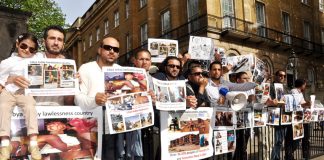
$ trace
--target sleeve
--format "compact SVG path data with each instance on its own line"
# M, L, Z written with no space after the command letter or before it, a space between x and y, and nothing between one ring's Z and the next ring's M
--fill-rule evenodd
M0 67L0 84L3 86L7 85L5 84L7 81L7 79L9 75L8 71L9 69L8 65L9 66L8 60L7 59L2 61L1 60Z
M256 86L256 84L252 82L240 83L233 83L229 82L227 85L230 91L248 91L255 88Z
M79 71L81 82L79 86L79 93L76 94L75 97L74 101L76 105L81 106L79 107L84 107L88 109L93 109L97 107L99 107L98 106L95 101L95 97L88 96L88 94L90 86L89 84L91 83L89 79L89 73L87 73L87 70L85 66L83 65L82 65L79 70Z

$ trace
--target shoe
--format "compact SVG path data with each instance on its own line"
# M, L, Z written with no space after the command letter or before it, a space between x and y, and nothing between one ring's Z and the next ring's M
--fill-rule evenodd
M31 158L34 160L41 160L42 157L40 151L39 152L39 147L37 146L29 146L29 148L28 149L31 155Z
M6 160L10 159L10 156L12 148L11 144L7 145L9 146L0 147L0 152L1 150L0 156L0 160Z

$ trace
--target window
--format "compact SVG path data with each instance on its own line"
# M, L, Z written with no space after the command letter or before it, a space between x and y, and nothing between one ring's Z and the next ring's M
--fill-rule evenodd
M114 13L114 21L115 23L114 22L115 27L119 26L119 13L120 12L116 11Z
M130 51L131 49L131 44L130 35L128 34L126 34L126 47L127 51Z
M308 4L308 0L301 0L302 3L307 4Z
M319 10L323 12L324 12L324 0L319 0Z
M198 20L196 20L199 16L199 12L198 8L199 10L198 3L200 1L196 0L187 0L187 10L188 18L189 26L188 24L189 33L193 31L199 30L199 24Z
M309 41L311 40L310 29L310 23L306 21L304 21L304 25L303 26L304 28L303 29L305 42L304 40L304 47L308 48L309 50L311 47L311 43Z
M283 29L284 34L283 37L283 42L290 44L291 44L290 29L290 17L288 13L284 12L282 12Z
M141 25L140 29L141 39L141 43L142 45L146 43L144 42L146 42L148 37L147 32L147 23L146 23L142 25Z
M161 19L161 25L162 25L161 27L162 31L162 35L163 35L168 32L170 31L171 27L170 15L170 11L168 10L166 11L163 13L162 12ZM169 36L171 35L164 35L167 36L162 38L170 38Z
M235 21L234 16L235 18L234 9L234 4L233 0L222 0L222 5L223 21L223 28L234 28L235 26Z
M99 41L100 39L100 28L98 26L96 29L96 41Z
M104 33L106 36L109 32L109 21L107 20L105 20L104 25Z
M125 3L125 18L128 19L129 15L130 6L129 5L129 0L126 0Z
M147 4L147 0L140 0L140 8L142 8Z
M266 27L265 18L265 5L263 3L257 2L256 3L256 13L257 23L258 27L257 30L258 35L262 37L266 37L266 34L267 36L265 25Z
M92 34L90 34L89 37L89 47L93 46L92 45Z

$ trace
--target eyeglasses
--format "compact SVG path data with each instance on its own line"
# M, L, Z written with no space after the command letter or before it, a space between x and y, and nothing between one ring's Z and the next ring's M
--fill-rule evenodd
M36 49L32 47L30 47L26 44L25 43L21 43L19 47L19 48L24 50L28 48L29 52L31 53L35 53L36 51Z
M277 75L280 77L286 77L286 75L282 74Z
M191 75L198 76L202 75L202 72L194 72L196 73L191 73Z
M166 65L171 68L175 68L176 66L177 69L181 69L181 66L180 65L176 65L168 64L170 65Z
M118 47L114 47L109 45L102 45L101 48L106 49L104 50L109 51L113 50L113 52L118 53L119 53L119 48Z

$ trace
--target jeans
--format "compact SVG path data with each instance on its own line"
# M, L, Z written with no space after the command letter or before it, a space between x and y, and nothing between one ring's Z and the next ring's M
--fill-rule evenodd
M237 141L236 143L240 145L240 147L237 147L234 154L233 160L245 160L249 159L247 157L247 147L248 141L250 137L250 134L251 130L249 129L244 129L240 130L237 130L236 135L238 136L236 137Z
M285 147L284 145L285 153L285 160L293 160L294 158L293 153L297 148L299 141L294 141L293 138L292 126L290 125L284 126L280 125L282 126L275 126L275 142L271 155L271 160L280 160L280 151L283 144L283 141L285 141Z
M126 159L142 159L143 155L142 143L141 134L141 130L134 130L136 131L132 131L124 133L117 134L116 145L116 149L117 159L123 160Z

